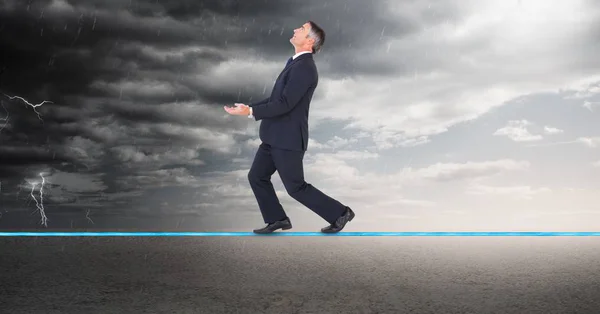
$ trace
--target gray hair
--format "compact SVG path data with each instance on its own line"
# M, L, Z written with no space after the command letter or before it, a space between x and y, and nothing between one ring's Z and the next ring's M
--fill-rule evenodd
M319 52L325 41L325 31L314 22L313 21L309 21L307 22L311 25L311 29L308 35L308 39L309 38L315 39L312 47L313 53L313 54Z

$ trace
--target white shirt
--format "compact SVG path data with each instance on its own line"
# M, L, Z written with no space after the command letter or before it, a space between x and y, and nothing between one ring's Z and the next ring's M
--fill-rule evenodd
M293 55L292 59L294 60L295 59L299 56L306 53L311 53L311 51L302 51L300 52L299 52L294 55ZM250 110L250 115L249 113L248 118L253 118L253 111L251 107L249 108Z
M293 60L294 59L301 55L305 53L310 53L310 51L302 51L298 53L297 53L293 56Z

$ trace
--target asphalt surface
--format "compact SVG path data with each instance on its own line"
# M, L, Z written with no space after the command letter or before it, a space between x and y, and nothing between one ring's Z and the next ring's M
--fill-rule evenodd
M0 312L7 313L346 313L600 313L600 237L267 237L253 237L29 237L0 238Z

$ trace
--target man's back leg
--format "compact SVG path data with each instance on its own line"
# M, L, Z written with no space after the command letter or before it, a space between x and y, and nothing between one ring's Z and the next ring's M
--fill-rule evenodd
M271 155L278 172L287 191L290 196L302 204L307 207L331 224L335 223L338 218L343 215L347 207L338 201L328 196L304 180L303 162L304 152L300 151L295 151L272 148Z

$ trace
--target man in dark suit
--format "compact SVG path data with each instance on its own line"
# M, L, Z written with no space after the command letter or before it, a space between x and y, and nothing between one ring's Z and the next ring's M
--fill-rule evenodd
M249 182L256 198L264 220L267 225L263 228L254 230L255 233L270 233L278 229L289 230L292 225L277 197L270 179L273 173L277 170L289 195L313 211L331 224L320 230L325 233L335 233L340 231L356 216L352 210L338 201L326 195L304 180L303 158L308 146L308 119L310 102L318 83L318 73L312 55L319 51L324 42L325 33L315 22L309 21L294 30L294 34L290 41L295 49L295 55L289 59L285 67L277 79L269 98L247 105L235 103L235 107L223 107L231 115L245 115L258 121L262 119L259 134L261 142L248 175Z

